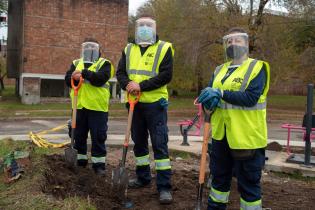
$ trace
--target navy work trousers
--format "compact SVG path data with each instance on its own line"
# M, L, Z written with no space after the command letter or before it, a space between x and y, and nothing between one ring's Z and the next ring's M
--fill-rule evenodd
M91 151L92 161L94 157L98 158L102 157L106 157L106 152L105 141L107 138L107 133L108 125L107 127L108 117L108 112L97 111L89 110L84 108L77 110L77 114L76 127L74 136L75 144L74 148L78 150L78 154L87 155L87 144L88 132L90 132L92 143ZM99 167L105 169L105 162L100 162L98 163L93 163L92 167L95 169ZM86 162L87 164L87 159Z
M211 185L214 189L222 192L226 192L230 191L232 175L236 176L238 184L238 190L241 196L241 198L248 202L253 202L261 199L261 184L260 186L261 172L265 163L265 148L256 149L254 156L248 159L244 160L238 160L232 157L229 146L225 137L224 139L219 141L213 139L211 151L210 156L210 169L212 176L212 181ZM208 203L208 210L220 210L226 209L226 205L227 204L213 201L209 196Z
M142 103L140 102L136 104L133 116L131 132L132 138L135 144L133 149L136 157L144 156L149 154L148 141L149 133L151 141L155 160L167 159L169 158L168 149L168 138L167 115L167 109L161 106L159 101L152 103ZM165 170L157 170L157 174L156 181L158 191L171 189L171 169L167 169ZM151 178L150 165L146 165L144 166L137 166L136 170L137 178L145 184L150 182Z

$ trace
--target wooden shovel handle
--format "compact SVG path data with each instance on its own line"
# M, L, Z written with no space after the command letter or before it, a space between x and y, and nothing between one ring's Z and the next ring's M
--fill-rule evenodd
M71 86L74 91L74 96L77 96L78 94L78 92L84 80L82 76L81 76L79 80L79 82L77 86L75 84L74 79L75 78L71 77Z
M210 127L211 126L210 123L211 113L212 115L213 111L210 111L203 108L204 113L205 117L204 123L203 140L201 156L200 170L199 177L199 184L203 184L205 179L206 161L207 152L208 148L208 144Z
M131 96L129 92L127 94L128 102L130 106L130 111L133 111L135 106L139 101L141 94L140 90L135 97L131 97Z
M127 128L125 137L124 146L124 147L128 147L129 143L130 136L131 130L132 121L134 109L135 106L138 102L140 98L141 94L141 92L138 92L135 98L131 97L129 93L127 95L128 101L130 106L128 116Z

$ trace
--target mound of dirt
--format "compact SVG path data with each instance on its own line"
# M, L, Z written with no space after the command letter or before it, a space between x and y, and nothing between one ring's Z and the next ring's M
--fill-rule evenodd
M77 196L86 198L89 196L95 203L99 203L99 206L109 206L113 209L119 209L120 205L117 196L114 191L111 191L111 181L109 176L104 177L100 177L95 174L92 169L78 167L77 169L70 168L66 165L63 157L59 155L53 155L51 156L47 156L47 163L50 169L44 172L45 181L46 181L44 185L42 185L42 191L53 195L58 198L64 199L69 196Z
M111 173L112 169L117 167L117 157L120 157L121 151L117 149L111 149L108 153L106 169L107 173L105 177L98 177L90 167L83 169L79 168L75 170L68 168L64 162L63 156L57 155L47 156L46 161L49 169L44 173L45 181L42 185L42 191L46 193L51 194L55 197L61 199L71 196L78 196L84 198L89 198L94 205L99 209L114 210L123 209L118 198L116 193L111 188ZM154 177L151 185L145 188L139 189L128 189L128 198L135 204L133 209L138 210L148 209L149 210L177 210L194 209L196 200L198 178L199 160L193 157L179 161L172 157L173 172L172 181L173 188L172 190L174 201L171 205L160 205L158 201L158 193L156 189ZM263 176L262 187L263 193L263 205L274 210L303 209L312 209L315 204L315 186L314 182L308 183L296 180L284 178L280 178L271 174ZM237 191L237 184L235 179L233 179L228 209L239 209L239 194ZM135 176L133 156L129 153L127 168L132 170L129 171L130 177ZM203 198L204 210L206 206L209 189L205 188Z
M272 142L268 144L266 149L268 150L275 151L282 151L283 149L281 145L277 142Z
M286 147L284 147L277 142L272 142L267 145L266 150L281 152L281 151L283 152L287 152ZM305 150L305 147L290 146L290 152L293 153L300 154L304 154ZM315 156L315 148L312 148L311 153L312 156Z
M86 198L89 197L92 202L100 209L122 209L121 200L112 188L111 185L111 171L117 166L107 165L106 167L107 173L105 177L98 177L91 168L79 168L75 169L67 167L62 156L58 155L46 156L49 170L44 172L45 182L42 186L42 191L58 198L63 199L69 196L78 196ZM128 191L128 198L131 199L135 206L133 209L172 209L176 210L189 209L193 209L196 198L198 175L196 171L192 173L188 173L188 171L174 171L174 176L176 177L173 182L173 190L174 202L172 205L161 207L158 201L158 195L155 184L154 175L152 184L145 188L136 190L130 189ZM207 194L205 189L204 200L206 201Z

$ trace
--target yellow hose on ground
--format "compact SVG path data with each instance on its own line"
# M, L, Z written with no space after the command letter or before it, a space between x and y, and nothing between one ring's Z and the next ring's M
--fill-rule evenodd
M52 132L60 130L67 128L67 124L63 124L63 125L58 126L49 130L45 130L38 133L36 133L30 132L29 135L31 142L32 142L39 147L48 148L61 148L69 144L71 142L69 141L61 143L54 143L47 141L44 137L43 139L42 135Z

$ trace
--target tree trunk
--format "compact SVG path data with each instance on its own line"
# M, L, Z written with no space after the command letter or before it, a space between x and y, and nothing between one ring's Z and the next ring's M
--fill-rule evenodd
M200 94L202 89L203 89L203 81L202 72L203 71L199 70L199 74L197 76L197 90L198 96Z
M250 35L249 44L249 52L256 51L256 47L257 34L260 26L262 25L263 21L263 13L265 6L269 1L270 0L260 0L259 7L257 13L255 17L252 16L253 12L253 1L250 2L250 15L248 23L249 25L249 31Z
M203 79L202 76L202 72L200 68L198 68L198 61L199 55L200 41L195 41L197 42L193 44L192 53L192 63L193 69L195 73L197 80L197 93L199 94L202 88L202 83Z
M4 82L4 77L5 77L7 73L6 73L3 75L2 76L0 72L0 91L4 90L5 89Z

